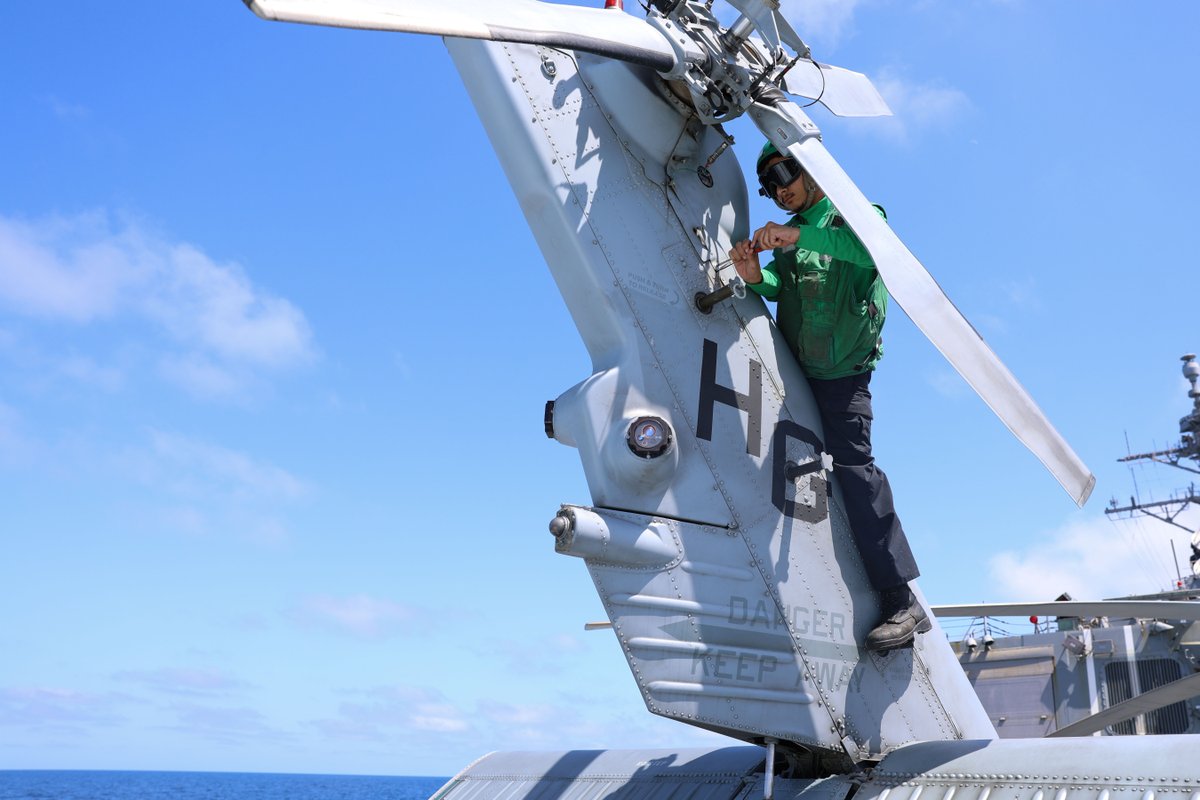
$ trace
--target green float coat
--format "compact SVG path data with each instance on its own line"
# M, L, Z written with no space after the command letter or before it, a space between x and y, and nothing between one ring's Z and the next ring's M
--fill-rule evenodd
M872 369L882 356L881 332L887 309L887 291L868 252L848 227L834 225L841 218L828 198L823 198L809 209L794 216L787 224L800 230L800 239L795 250L775 249L772 262L763 267L763 281L749 287L766 299L778 300L777 325L805 373L813 379L835 379Z

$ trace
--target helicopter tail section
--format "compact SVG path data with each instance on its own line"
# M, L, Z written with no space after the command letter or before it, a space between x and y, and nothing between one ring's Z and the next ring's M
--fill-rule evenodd
M852 762L871 759L915 738L986 738L993 730L987 720L961 712L977 702L968 685L958 697L941 677L961 675L940 631L918 637L916 647L876 657L861 646L875 613L871 591L839 591L831 576L788 569L790 548L809 552L834 551L833 530L810 529L760 537L717 527L607 509L564 506L553 523L558 552L584 558L650 711L750 741L774 740L798 744L807 749L837 752Z
M917 638L916 647L878 657L861 646L881 612L854 542L808 386L758 298L736 296L731 274L720 266L732 240L746 237L746 184L720 130L700 124L656 74L642 68L558 49L447 38L447 43L592 359L593 374L555 400L547 431L578 450L593 499L590 505L565 506L552 524L559 551L585 560L646 704L656 714L754 742L773 740L844 763L871 760L915 739L989 739L996 735L938 627ZM725 287L730 298L703 309L695 301Z

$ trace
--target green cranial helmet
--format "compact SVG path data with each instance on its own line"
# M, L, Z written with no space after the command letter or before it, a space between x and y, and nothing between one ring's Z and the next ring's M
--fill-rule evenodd
M791 214L796 214L812 205L813 197L810 189L809 200L804 209L790 209L779 198L777 192L779 187L789 185L806 174L794 158L780 152L769 140L762 149L756 163L756 169L760 185L759 194L771 200L781 209ZM767 167L767 161L781 156L783 159Z
M756 172L761 172L766 161L775 156L781 155L777 148L768 140L763 147L757 160L756 165Z

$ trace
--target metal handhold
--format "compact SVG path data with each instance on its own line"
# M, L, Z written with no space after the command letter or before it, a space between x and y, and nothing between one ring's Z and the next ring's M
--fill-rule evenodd
M811 461L801 464L789 461L786 465L786 477L791 481L809 474L821 471L831 471L834 466L833 458L831 454L823 452L819 454Z

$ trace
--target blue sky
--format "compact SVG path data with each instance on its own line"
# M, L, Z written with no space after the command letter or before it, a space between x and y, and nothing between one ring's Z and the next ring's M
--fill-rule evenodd
M546 525L560 503L589 501L575 452L542 436L542 405L589 374L589 362L439 39L262 23L235 0L103 3L7 4L0 16L0 277L0 768L167 769L449 774L490 749L692 745L723 741L646 713L611 633L581 630L604 615L581 562L554 556ZM826 143L1099 476L1093 501L1080 512L898 312L888 326L888 353L875 380L877 457L890 475L932 602L1094 597L1164 588L1174 575L1164 526L1109 522L1102 506L1134 488L1117 455L1170 443L1188 406L1177 356L1200 347L1192 234L1197 178L1197 6L1180 0L1134 15L1117 2L1007 0L825 1L784 6L819 58L868 73L897 113L887 121L837 120L818 112ZM1142 495L1164 496L1177 478L1140 470ZM760 146L748 125L733 126L743 164ZM772 218L773 206L754 205L755 220Z

